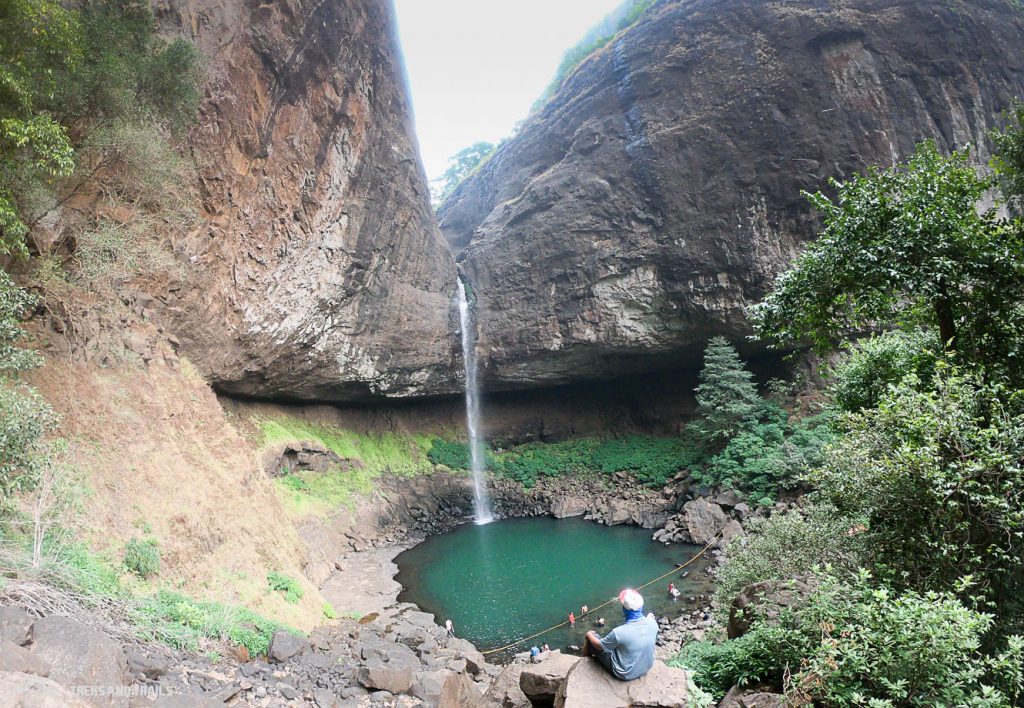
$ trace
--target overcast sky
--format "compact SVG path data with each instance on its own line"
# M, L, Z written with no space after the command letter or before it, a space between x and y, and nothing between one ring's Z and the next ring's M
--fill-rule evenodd
M496 142L510 133L515 123L527 116L529 109L553 77L562 54L623 0L395 0L401 41L409 79L420 146L428 178L435 178L445 170L448 157L462 148L481 140Z

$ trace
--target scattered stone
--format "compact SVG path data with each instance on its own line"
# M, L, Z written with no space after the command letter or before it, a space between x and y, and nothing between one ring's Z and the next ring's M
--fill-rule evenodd
M520 686L520 676L525 668L523 664L512 664L503 669L492 682L483 698L484 705L488 708L529 708L532 704Z
M671 668L659 661L655 663L650 672L642 678L627 682L619 681L593 660L585 658L572 667L559 689L554 705L558 708L629 708L633 706L643 706L647 708L684 708L690 705L690 699L700 692L685 669Z
M166 674L171 666L169 660L165 657L146 654L135 648L130 648L124 652L128 663L129 670L150 679L156 679Z
M733 639L743 635L750 629L752 609L756 608L759 616L769 621L778 617L783 609L796 605L812 591L812 586L803 578L794 578L780 581L765 581L745 586L731 604L727 632L728 638Z
M692 540L695 544L702 545L712 540L724 527L727 523L728 519L721 507L704 499L700 498L686 503L684 509L687 529Z
M785 695L753 688L741 688L734 685L719 704L719 708L784 708L787 704Z
M366 688L387 691L393 694L407 692L412 686L412 669L407 666L401 666L395 667L383 665L362 666L358 672L358 682Z
M14 606L0 607L0 639L9 641L22 647L30 641L32 627L34 620L24 609Z
M31 674L43 677L48 677L50 672L50 664L19 645L4 639L0 639L0 672L11 672Z
M272 635L268 650L268 657L272 663L283 663L294 657L303 653L309 648L308 642L304 639L284 630L278 630Z

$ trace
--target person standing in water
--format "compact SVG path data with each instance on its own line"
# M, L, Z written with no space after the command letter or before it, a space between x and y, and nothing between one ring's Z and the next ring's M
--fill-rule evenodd
M650 670L654 663L656 638L658 633L658 626L653 614L643 615L644 599L637 591L627 588L622 591L619 596L626 622L615 628L602 638L598 633L592 630L587 632L583 650L584 656L593 657L614 676L624 681L631 681L642 677Z
M587 615L589 611L589 609L588 605L584 604L581 608L581 617Z
M568 621L571 626L574 626L575 622L575 616L573 612L574 611L570 611L568 617Z

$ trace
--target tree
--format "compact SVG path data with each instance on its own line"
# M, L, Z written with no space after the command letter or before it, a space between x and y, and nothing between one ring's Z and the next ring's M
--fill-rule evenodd
M24 253L23 239L28 231L19 197L34 188L71 173L74 166L73 151L67 131L45 108L55 95L61 83L60 77L75 70L80 59L79 28L74 14L52 0L8 0L0 4L0 253Z
M459 151L449 158L447 170L440 177L435 180L435 201L439 203L444 202L464 179L473 172L493 154L496 148L494 144L484 141L480 141Z
M994 145L993 165L999 178L1003 193L1009 203L1019 213L1024 210L1024 102L1015 101L1009 113L1006 127L1000 131L993 131L991 135Z
M892 324L921 323L937 328L943 345L966 360L991 368L1020 370L1024 327L1024 234L1008 222L997 219L993 209L980 214L975 205L992 183L978 177L962 152L943 157L933 142L925 141L906 164L885 170L873 169L844 183L831 181L837 192L835 201L820 192L806 195L824 219L821 234L777 281L771 294L751 312L759 335L777 343L809 341L821 350L829 350L842 335Z
M723 336L710 339L704 354L704 366L699 376L700 382L695 390L699 420L694 425L695 430L710 443L720 443L730 438L747 425L756 422L766 406L758 394L752 373L747 370L734 347Z

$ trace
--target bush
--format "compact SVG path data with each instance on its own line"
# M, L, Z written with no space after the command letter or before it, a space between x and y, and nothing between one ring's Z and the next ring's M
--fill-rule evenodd
M446 466L452 469L461 470L470 469L470 456L468 444L435 438L432 442L428 454L428 458L433 464Z
M125 551L124 564L129 571L145 579L157 574L160 570L161 558L158 542L155 538L138 539L133 537L126 545Z
M790 422L779 409L770 422L754 423L731 438L722 451L710 459L696 475L703 483L741 491L755 504L771 505L779 491L796 489L804 474L821 461L826 447L834 438L830 415L824 414Z
M860 520L842 515L835 508L825 504L816 504L804 509L752 520L746 524L746 534L735 539L728 548L728 561L718 574L715 592L716 610L723 620L727 617L731 603L744 587L757 582L782 580L805 575L816 569L828 567L833 574L840 578L852 573L863 563L868 553L863 534L856 532L862 527Z
M1008 705L1007 698L985 683L987 661L978 653L982 638L992 623L991 616L969 609L950 593L900 593L874 585L869 574L863 572L842 580L828 575L816 575L816 589L800 606L782 611L777 618L757 617L749 631L738 639L712 644L705 642L688 645L671 663L692 668L697 684L720 695L732 686L766 681L780 687L786 685L790 699L798 704L897 706L978 705L979 698L990 702L983 705Z
M142 600L132 613L132 620L145 632L176 648L198 651L203 639L215 639L246 647L252 656L266 654L273 632L284 629L298 635L296 630L258 615L244 608L212 602L198 601L170 591L160 591L153 597Z
M1002 633L1019 632L1024 626L1024 460L1024 415L1003 401L1012 397L1004 388L947 370L936 376L934 390L922 391L913 377L896 386L877 407L840 418L841 436L812 478L823 496L845 515L866 520L866 538L872 548L876 572L898 587L942 591L954 586L963 575L972 577L975 585L969 593L979 595L997 616Z
M267 576L268 587L271 592L281 592L286 601L292 604L296 604L301 600L304 595L304 590L298 582L290 577L272 570Z
M488 452L487 466L494 474L517 481L530 488L542 477L556 477L573 474L587 475L598 474L609 475L619 472L630 472L638 481L653 487L661 487L682 469L697 462L701 455L700 448L687 438L662 438L640 435L631 435L620 438L585 438L551 443L537 442L516 446L504 451ZM443 464L456 469L466 469L469 465L468 447L464 443L450 442L438 439L433 442L427 457L436 464Z
M894 330L862 340L849 346L845 360L837 366L834 372L835 381L831 391L836 406L841 410L853 412L877 406L892 386L899 383L909 375L914 374L922 386L927 386L933 378L937 359L941 348L936 336L923 330L902 331Z

